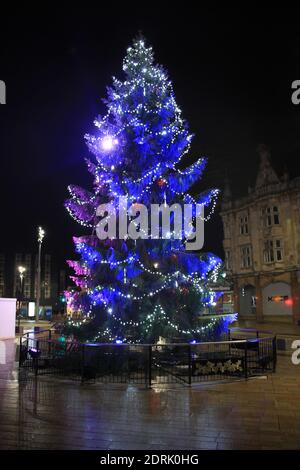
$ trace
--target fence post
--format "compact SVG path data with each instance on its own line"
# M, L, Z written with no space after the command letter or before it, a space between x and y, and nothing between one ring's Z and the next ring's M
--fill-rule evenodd
M38 363L39 359L38 355L39 349L39 342L37 339L36 344L36 348L37 354L34 360L34 369L35 375L38 375Z
M192 357L191 344L189 344L188 347L188 374L189 372L188 380L189 386L191 386L192 370Z
M19 352L19 367L21 367L21 357L22 351L21 353L22 349L22 336L20 336Z
M245 379L249 378L248 377L248 355L247 346L248 340L245 340L245 355L244 359L245 365L244 364L245 372Z
M149 345L148 348L148 387L151 388L152 382L152 345Z
M273 338L272 342L273 354L273 372L276 372L277 358L277 339L276 334Z

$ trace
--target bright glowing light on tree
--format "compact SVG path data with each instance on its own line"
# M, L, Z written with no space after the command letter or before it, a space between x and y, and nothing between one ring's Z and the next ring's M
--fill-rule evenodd
M113 138L113 137L108 135L104 137L101 142L102 149L108 151L113 149L115 145L119 144L118 143L118 140Z

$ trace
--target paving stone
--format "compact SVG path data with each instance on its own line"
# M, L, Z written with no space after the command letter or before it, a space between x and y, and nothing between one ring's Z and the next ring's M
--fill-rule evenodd
M48 376L35 378L28 376L19 383L14 358L8 358L5 364L0 364L0 449L143 449L147 450L198 449L300 449L300 366L293 366L288 356L279 356L277 373L265 379L198 385L191 388L169 384L148 390L130 385L100 385L82 386L77 382L55 380Z

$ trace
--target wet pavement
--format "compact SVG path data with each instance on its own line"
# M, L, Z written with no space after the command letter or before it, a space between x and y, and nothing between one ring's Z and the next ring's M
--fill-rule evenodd
M54 379L49 376L35 378L22 371L19 375L15 357L15 341L0 341L0 449L143 449L147 450L166 449L300 449L300 366L293 365L289 356L279 356L277 373L268 377L230 383L203 384L191 387L180 385L164 385L148 390L134 386L100 385L81 385L75 382Z

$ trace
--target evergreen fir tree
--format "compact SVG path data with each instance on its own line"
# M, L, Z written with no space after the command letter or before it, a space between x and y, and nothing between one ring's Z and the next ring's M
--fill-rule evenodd
M116 239L99 240L95 230L99 219L96 214L97 207L104 203L111 203L117 211L119 196L126 196L138 213L139 205L185 203L202 204L206 206L206 220L214 210L218 190L210 189L193 198L188 191L201 176L206 164L206 158L201 158L182 170L183 157L189 152L192 136L176 102L171 82L163 68L154 63L152 48L146 46L143 38L138 38L128 50L123 63L124 81L113 78L113 85L108 89L106 102L107 114L94 120L96 131L94 135L85 135L86 143L93 157L86 160L88 168L94 179L94 186L91 192L74 185L69 187L71 197L66 202L66 206L72 217L86 227L89 234L74 239L76 250L81 260L68 262L75 272L73 278L78 290L67 293L69 307L82 314L83 319L78 323L75 334L89 340L147 342L155 341L161 336L171 340L179 337L185 340L197 339L211 332L218 320L210 320L208 325L199 320L205 308L214 303L217 297L210 288L220 269L220 259L211 254L187 251L185 247L186 240L168 239Z

